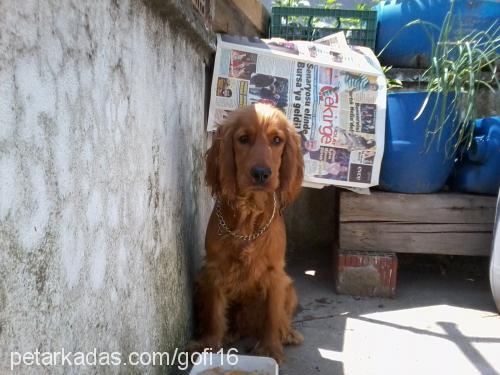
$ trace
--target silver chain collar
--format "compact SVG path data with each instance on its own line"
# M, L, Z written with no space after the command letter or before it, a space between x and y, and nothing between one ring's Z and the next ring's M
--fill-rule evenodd
M224 229L225 232L236 238L240 240L251 241L255 240L263 234L269 227L274 218L276 210L276 197L274 192L273 195L273 209L272 214L269 220L266 224L251 235L243 235L231 230L226 223L223 217L219 200L216 203L216 213L219 223L219 235L222 235L220 228Z

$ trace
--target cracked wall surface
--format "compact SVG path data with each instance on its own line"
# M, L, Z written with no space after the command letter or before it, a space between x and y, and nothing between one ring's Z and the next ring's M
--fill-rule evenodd
M141 1L69 1L2 0L0 7L0 374L10 364L9 352L46 351L118 351L125 355L132 351L164 351L183 344L190 331L190 272L199 256L211 202L203 181L203 154L206 148L204 121L205 99L205 54L183 37L183 33ZM16 373L50 374L93 373L156 373L164 370L154 366L126 370L118 367L33 367L19 366Z

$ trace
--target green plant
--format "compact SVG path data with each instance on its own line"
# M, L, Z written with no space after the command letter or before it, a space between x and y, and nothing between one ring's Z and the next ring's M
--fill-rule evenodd
M310 7L310 2L307 0L273 0L273 2L272 6L283 7Z
M288 16L285 23L286 25L290 24L294 25L295 24L304 26L321 27L327 27L332 26L327 23L321 22L319 18L315 17L310 17ZM277 7L311 7L310 1L306 0L273 0L272 6ZM325 9L337 9L343 6L335 0L325 0L324 5L319 5Z
M474 128L473 121L477 116L476 102L479 89L485 88L495 93L499 86L497 70L500 46L500 24L496 21L485 31L474 31L462 36L457 36L453 31L453 16L454 0L452 2L441 27L429 22L418 19L410 22L397 32L378 54L379 57L385 50L399 35L405 29L419 25L423 28L432 46L431 65L422 75L422 81L427 82L426 89L428 93L415 119L419 118L429 106L431 111L426 131L425 151L429 151L435 141L439 146L444 125L451 119L454 127L451 137L446 140L446 152L449 156L453 156L461 149L468 150L472 144ZM436 41L434 37L436 29L440 32ZM432 95L437 95L436 100L430 100Z
M364 3L358 3L357 5L356 3L355 9L358 10L362 11L366 10L370 10L370 6L368 4Z
M429 104L429 99L432 93L437 93L439 99L431 103L431 115L426 134L426 148L429 149L435 140L440 140L444 124L451 118L455 124L452 135L447 141L446 150L449 155L454 155L460 148L469 149L472 143L474 128L473 121L477 116L477 96L479 88L485 88L495 93L498 88L497 66L500 43L500 24L495 21L486 31L475 31L455 40L451 39L453 4L453 0L451 7L445 18L438 40L433 46L431 65L424 73L422 77L427 83L427 96L416 118L420 117Z
M386 76L387 88L389 90L399 89L403 87L401 80L392 78L387 78ZM382 66L382 70L385 75L387 76L387 74L392 68L392 66Z
M342 5L340 2L339 4L337 0L326 0L323 6L326 9L338 9L342 7Z
M310 7L310 2L307 0L273 0L272 7ZM285 25L303 25L303 26L307 25L309 21L309 17L289 16L285 20Z

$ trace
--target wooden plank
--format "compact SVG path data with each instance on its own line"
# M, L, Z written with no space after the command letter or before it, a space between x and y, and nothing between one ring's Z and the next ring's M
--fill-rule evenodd
M423 194L403 194L383 192L374 192L370 195L360 195L349 192L342 192L340 198L340 223L351 222L401 222L424 223L493 223L495 214L496 197L451 193Z
M421 224L413 223L355 222L349 223L345 222L340 224L340 231L339 246L343 250L380 251L389 251L399 253L416 253L462 255L489 255L491 250L493 224Z
M270 15L267 10L259 0L215 0L215 6L213 24L213 28L214 32L227 33L231 35L250 36L267 36L268 32Z
M260 30L263 35L267 37L269 28L270 16L269 12L267 10L263 5L260 0L232 0L235 5L240 11L246 15L250 22L254 24L258 30Z

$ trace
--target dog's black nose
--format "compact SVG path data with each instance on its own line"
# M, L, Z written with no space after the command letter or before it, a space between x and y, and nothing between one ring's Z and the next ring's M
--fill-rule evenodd
M250 173L253 179L256 184L264 184L268 179L271 175L271 169L266 167L252 167Z

